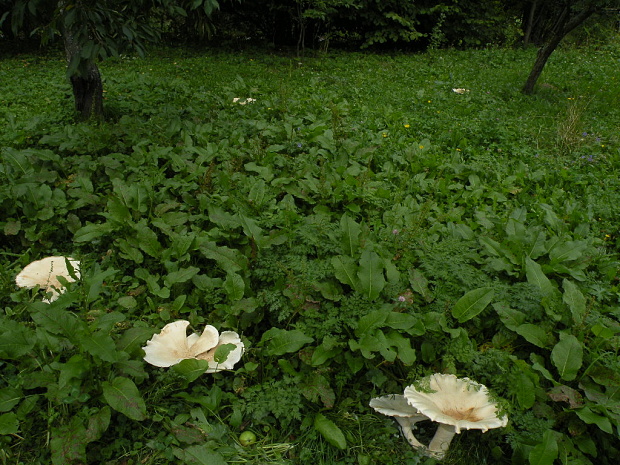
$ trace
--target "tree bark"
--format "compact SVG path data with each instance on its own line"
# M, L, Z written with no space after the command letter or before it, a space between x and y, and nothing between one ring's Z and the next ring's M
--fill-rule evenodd
M570 10L567 6L559 16L548 38L538 51L536 59L531 71L522 89L522 93L529 95L533 94L535 85L543 70L549 58L565 36L591 16L597 10L591 6L583 10L570 19Z
M103 89L101 77L98 67L92 62L87 63L87 76L72 76L70 79L74 97L76 111L81 119L86 120L92 118L103 118Z
M533 94L534 88L550 56L559 44L562 38L554 36L538 50L537 56L531 71L522 89L522 92L527 95Z
M103 118L103 86L100 72L96 64L91 59L81 63L76 73L69 77L72 87L75 105L75 109L80 119L85 120L92 118ZM80 56L82 49L81 45L77 42L69 29L65 27L63 30L63 35L66 58L68 64L77 59L83 60Z
M531 38L534 20L534 15L536 11L537 7L537 0L534 0L531 4L528 12L527 13L526 27L524 32L523 45L525 48L529 45ZM525 18L525 12L524 15Z

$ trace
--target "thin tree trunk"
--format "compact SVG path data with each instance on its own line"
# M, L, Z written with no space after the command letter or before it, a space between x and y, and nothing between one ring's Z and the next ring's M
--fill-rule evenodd
M526 47L529 45L531 38L534 20L534 14L536 10L537 6L537 0L534 0L531 5L529 11L527 19L526 28L524 34L523 42L523 46Z
M79 117L84 120L94 117L99 118L103 118L103 86L101 76L98 67L91 59L79 67L79 74L70 75L70 80L73 92L75 105L75 109ZM80 45L74 38L71 32L65 28L63 34L66 58L68 64L74 59L79 59L82 49Z
M566 7L560 15L549 37L538 51L536 59L531 71L522 89L523 94L530 95L533 93L535 85L543 70L550 56L567 34L580 25L597 10L590 4L589 7L583 10L575 16L569 19L570 13L569 7Z
M554 35L551 40L544 44L538 51L536 59L531 71L522 90L523 94L530 95L533 93L535 85L543 70L549 58L560 42L563 36L559 37Z

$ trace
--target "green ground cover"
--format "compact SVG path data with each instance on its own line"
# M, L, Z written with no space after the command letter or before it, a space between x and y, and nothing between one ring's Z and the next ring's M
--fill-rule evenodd
M0 62L0 156L0 456L2 463L217 464L225 463L432 464L435 460L409 448L392 419L375 413L368 405L370 398L398 392L427 374L452 373L487 385L510 420L506 428L458 434L443 463L538 464L616 464L620 456L620 411L618 267L620 184L620 83L616 80L620 46L559 50L553 55L532 98L519 93L534 58L535 50L436 51L420 55L334 53L299 58L256 50L235 51L159 49L144 59L125 57L102 63L107 120L75 123L61 53L5 56ZM142 346L166 324L182 318L198 333L208 324L240 334L247 350L233 370L207 374L203 363L191 360L166 369L144 363ZM41 303L41 291L16 288L15 277L29 262L56 254L81 260L81 276L55 303ZM423 421L415 433L427 443L435 428ZM234 98L256 100L241 106Z

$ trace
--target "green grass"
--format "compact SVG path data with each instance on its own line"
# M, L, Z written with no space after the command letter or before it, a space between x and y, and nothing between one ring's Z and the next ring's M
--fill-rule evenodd
M620 184L618 46L557 50L544 71L534 97L520 94L536 50L445 50L424 54L373 54L334 52L297 58L283 52L156 49L145 59L124 57L103 62L106 120L75 123L61 53L6 55L0 62L0 82L15 82L0 96L0 452L2 463L217 464L221 463L432 464L436 461L410 448L391 419L375 413L367 404L372 397L399 392L421 377L438 372L453 373L486 384L511 419L506 428L487 432L465 431L455 439L444 464L616 463L619 455L617 394L619 311L618 267ZM247 350L233 371L198 375L205 366L185 362L167 370L145 364L141 347L168 322L186 318L197 333L207 324L240 333ZM41 292L16 288L13 278L28 262L51 255L70 255L82 261L82 278L52 305L40 304ZM258 442L244 447L237 442L240 432L254 431ZM427 443L435 430L426 422L415 433ZM492 291L490 305L479 305L473 296ZM330 422L317 427L318 412ZM233 97L257 101L240 106Z

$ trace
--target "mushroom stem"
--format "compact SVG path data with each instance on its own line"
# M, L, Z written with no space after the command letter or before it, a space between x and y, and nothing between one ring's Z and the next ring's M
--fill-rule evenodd
M430 453L440 459L444 457L449 448L449 446L456 432L454 427L451 425L442 424L440 423L436 432L434 436L429 445L428 449Z
M413 433L412 428L414 424L423 419L426 419L426 417L419 418L415 417L394 417L399 424L402 432L405 437L409 443L414 449L421 448L425 448L425 446L417 440Z

